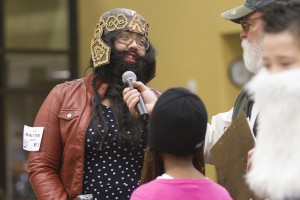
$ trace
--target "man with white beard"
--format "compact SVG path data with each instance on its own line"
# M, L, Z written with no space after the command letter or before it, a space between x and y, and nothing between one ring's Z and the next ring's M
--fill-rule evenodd
M261 11L264 7L281 0L246 0L244 4L240 6L234 8L222 13L221 16L225 19L230 20L235 23L240 24L242 28L240 35L242 41L243 55L244 62L247 70L254 74L255 74L261 69L262 65L262 56L261 33L264 25L262 19L261 20L262 15ZM223 134L225 130L229 127L232 122L238 117L240 113L244 112L246 116L250 121L250 125L255 135L256 129L256 117L258 112L256 107L254 103L248 96L243 89L238 96L233 107L228 112L220 113L212 117L210 125L208 124L206 137L205 142L204 154L206 163L214 163L211 157L210 150L213 146Z
M233 22L241 25L242 29L240 33L241 42L243 50L243 57L245 65L248 71L255 74L263 67L262 42L262 32L264 25L262 18L262 11L265 7L283 0L246 0L244 4L221 14L222 17ZM205 163L216 164L211 157L210 150L223 134L225 131L238 116L243 112L246 116L248 118L249 124L255 136L256 136L256 121L258 113L257 106L247 93L246 90L242 90L238 96L233 107L230 111L224 113L220 113L212 117L210 125L208 123L205 141L204 153ZM253 149L248 152L248 157L247 168L246 165L242 173L236 171L236 178L237 182L233 183L229 177L222 177L223 180L219 183L222 185L229 191L233 199L257 199L253 193L246 184L246 183L242 181L246 172L251 167L251 163ZM217 165L217 168L222 167Z

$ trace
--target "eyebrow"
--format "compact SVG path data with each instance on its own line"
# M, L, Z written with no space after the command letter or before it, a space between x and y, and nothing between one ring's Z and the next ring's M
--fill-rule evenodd
M147 40L147 39L144 35L137 33L135 34L137 34L137 38L136 39L142 40L140 39ZM132 38L132 34L135 33L128 30L124 30L119 33L128 33Z
M246 19L242 19L240 22L241 25L244 25L249 22L255 20L262 18L262 16L260 16L258 17Z

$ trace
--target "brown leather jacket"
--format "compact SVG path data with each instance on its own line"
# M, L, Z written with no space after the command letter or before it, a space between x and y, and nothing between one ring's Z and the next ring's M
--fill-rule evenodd
M91 83L92 75L90 74L85 78L63 83L56 86L49 94L42 105L36 117L34 124L35 127L44 127L44 131L42 140L40 150L36 152L29 152L28 165L29 180L36 195L39 200L46 200L55 199L59 200L74 199L82 193L82 187L84 163L84 147L86 131L91 117L92 109L92 104L91 100L94 93ZM100 95L106 94L106 84L100 83L99 91Z

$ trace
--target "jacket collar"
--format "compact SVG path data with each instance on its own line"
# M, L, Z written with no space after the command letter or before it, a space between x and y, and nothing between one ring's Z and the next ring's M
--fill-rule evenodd
M92 85L93 73L91 73L87 75L84 79L85 84L88 92L92 95L94 95L94 89ZM103 97L106 92L108 85L104 82L98 79L97 78L96 84L97 88L99 88L98 90L99 94Z

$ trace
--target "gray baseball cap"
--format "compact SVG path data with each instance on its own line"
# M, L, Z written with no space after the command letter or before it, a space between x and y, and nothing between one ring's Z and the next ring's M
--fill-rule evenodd
M221 12L221 17L223 17L225 19L230 20L236 23L239 23L243 17L255 11L257 11L261 10L266 6L272 3L277 2L285 2L288 0L246 0L243 5L239 6L229 10L222 13Z

